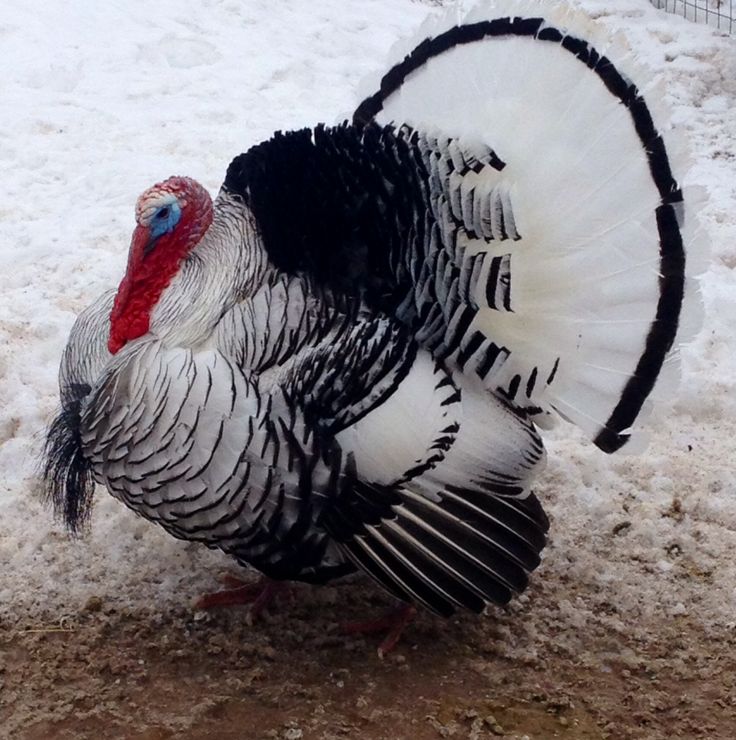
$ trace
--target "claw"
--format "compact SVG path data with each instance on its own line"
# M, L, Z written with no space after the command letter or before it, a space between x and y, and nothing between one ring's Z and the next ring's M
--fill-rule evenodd
M195 609L208 609L220 606L228 606L249 604L250 608L246 619L250 625L275 601L278 596L290 590L289 584L277 581L272 581L264 577L255 582L246 582L227 573L218 579L227 589L203 595L195 603Z
M405 628L414 618L417 612L415 606L404 604L398 608L377 619L345 623L341 625L340 630L343 634L373 634L381 632L387 632L378 649L378 655L381 659L395 648Z
M264 579L260 579L254 583L250 581L245 581L242 579L229 573L225 573L218 577L219 582L228 589L236 589L248 585L263 585L262 580Z

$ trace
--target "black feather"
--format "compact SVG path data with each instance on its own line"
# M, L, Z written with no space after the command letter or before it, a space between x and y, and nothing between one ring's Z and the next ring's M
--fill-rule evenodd
M422 188L428 174L416 146L391 128L372 125L361 127L346 124L280 133L235 158L228 168L224 188L245 200L256 217L261 238L273 264L287 274L305 273L337 293L363 296L371 306L392 314L412 290L407 257L415 249L423 248L425 215L428 207Z
M64 389L62 396L64 400L62 408L48 429L44 448L43 463L43 474L46 500L52 505L55 515L63 520L70 534L77 535L83 532L90 519L94 486L94 480L91 464L83 455L80 427L81 408L83 400L91 391L90 385L76 384Z

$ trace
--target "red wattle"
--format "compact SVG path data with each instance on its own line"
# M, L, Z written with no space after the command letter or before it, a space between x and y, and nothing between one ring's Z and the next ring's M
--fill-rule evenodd
M108 342L108 350L114 354L129 342L147 333L150 325L151 312L177 272L181 263L189 249L188 232L179 230L159 237L153 250L146 254L145 249L150 242L150 235L147 228L139 226L134 231L126 273L119 286L110 318L110 334Z
M109 351L114 354L131 341L149 332L152 311L178 271L183 261L200 240L213 221L212 202L205 189L191 179L173 177L146 192L164 190L176 194L182 209L180 221L173 230L160 236L152 243L150 229L139 222L133 233L126 272L119 286L110 316ZM146 193L139 200L146 198Z

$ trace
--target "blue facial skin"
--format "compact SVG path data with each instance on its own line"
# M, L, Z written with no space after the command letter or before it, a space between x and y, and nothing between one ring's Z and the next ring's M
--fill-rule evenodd
M177 200L160 207L154 214L149 225L150 234L152 241L173 230L181 218L181 210Z

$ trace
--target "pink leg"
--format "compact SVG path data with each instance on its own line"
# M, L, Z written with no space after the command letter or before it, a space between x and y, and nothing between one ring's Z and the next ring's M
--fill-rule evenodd
M341 633L346 634L374 634L380 632L387 632L378 649L379 659L383 657L395 648L405 628L414 618L416 614L416 608L408 604L402 604L400 607L377 619L341 624Z
M195 604L196 609L208 609L219 606L226 606L251 604L248 614L248 621L251 622L262 614L276 599L280 595L289 591L290 587L286 582L275 581L262 577L257 582L246 582L231 575L224 575L219 580L227 589L203 595Z

